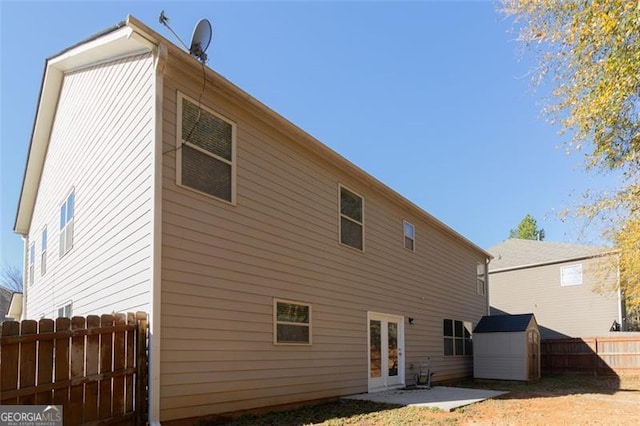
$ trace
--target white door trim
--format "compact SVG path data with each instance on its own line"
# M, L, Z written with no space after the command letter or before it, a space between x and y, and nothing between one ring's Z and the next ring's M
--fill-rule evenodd
M393 388L404 387L405 383L404 326L404 317L396 315L367 311L367 353L366 351L367 364L368 392L374 392ZM398 371L397 380L388 376L387 355L385 348L388 344L388 337L386 332L382 333L383 338L382 375L380 379L372 379L370 374L371 372L371 335L370 324L371 320L381 321L384 325L390 322L394 322L398 324ZM385 331L388 327L383 327Z

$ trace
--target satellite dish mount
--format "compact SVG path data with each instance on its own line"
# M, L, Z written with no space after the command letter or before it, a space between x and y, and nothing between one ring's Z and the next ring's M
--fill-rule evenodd
M167 27L189 53L203 63L206 63L208 57L206 53L212 38L212 27L210 22L206 19L200 19L195 26L193 32L191 39L190 47L187 47L185 44L169 25L169 18L165 15L164 10L162 10L159 17L159 22Z

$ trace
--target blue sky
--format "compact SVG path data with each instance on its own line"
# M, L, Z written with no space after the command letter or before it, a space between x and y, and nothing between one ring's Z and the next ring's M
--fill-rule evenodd
M614 179L582 172L582 153L566 154L561 136L541 116L540 95L531 92L529 71L533 65L529 57L521 55L508 21L496 12L493 1L426 1L416 2L337 1L135 2L41 2L0 0L1 149L1 245L0 262L19 266L23 255L22 240L12 232L45 59L132 14L172 41L175 37L157 22L163 8L174 30L188 43L195 21L206 16L215 27L208 65L309 133L480 246L486 249L502 241L528 212L534 215L550 241L597 242L598 233L571 221L561 222L555 213L574 204L584 190L615 185Z

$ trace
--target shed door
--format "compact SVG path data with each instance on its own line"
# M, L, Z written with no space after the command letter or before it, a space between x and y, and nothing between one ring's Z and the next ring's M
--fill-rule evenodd
M528 349L527 353L528 359L528 380L538 380L540 377L540 339L539 332L534 329L527 331L527 341Z

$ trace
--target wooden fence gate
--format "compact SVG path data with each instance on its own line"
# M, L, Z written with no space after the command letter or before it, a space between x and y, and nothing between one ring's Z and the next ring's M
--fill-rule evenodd
M119 423L144 425L147 421L147 379L148 375L147 348L147 315L141 312L124 314L51 319L15 321L2 322L0 337L0 405L63 405L64 425Z

